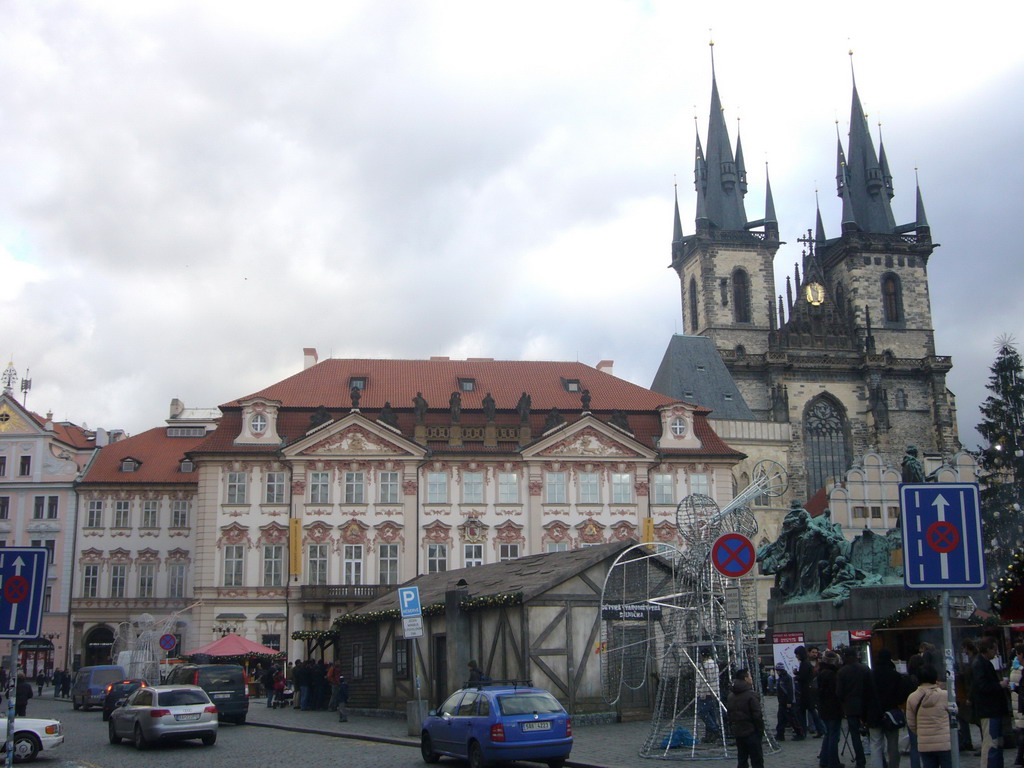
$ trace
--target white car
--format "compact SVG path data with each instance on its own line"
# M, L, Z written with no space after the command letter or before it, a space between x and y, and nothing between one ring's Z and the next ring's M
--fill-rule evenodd
M15 762L29 762L35 760L40 751L54 749L65 741L62 726L59 720L17 717L14 721L14 744L13 749ZM5 716L0 725L4 742L1 755L6 755L7 720Z

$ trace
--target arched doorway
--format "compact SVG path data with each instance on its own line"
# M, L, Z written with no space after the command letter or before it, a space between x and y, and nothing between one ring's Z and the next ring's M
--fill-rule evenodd
M44 671L51 676L54 668L54 647L52 642L45 638L23 640L19 645L19 669L24 671L28 679L34 679L37 674Z
M86 634L83 645L83 659L82 666L92 666L112 663L111 655L114 642L114 633L111 628L104 626L96 626Z

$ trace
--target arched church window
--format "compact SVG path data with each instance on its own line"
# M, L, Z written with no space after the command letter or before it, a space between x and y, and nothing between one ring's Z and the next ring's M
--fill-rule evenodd
M841 479L850 466L850 455L846 419L841 407L831 397L820 396L809 403L805 411L803 423L806 473L808 498L827 486L828 481Z
M886 273L882 278L882 291L884 319L888 322L898 322L902 320L902 303L901 288L898 276L893 273Z
M751 320L750 303L750 286L749 277L746 271L742 269L735 269L732 276L734 321L740 323L749 323Z
M696 335L698 332L698 320L697 297L697 284L695 278L691 277L689 288L689 309L690 333Z
M908 407L907 395L905 389L896 389L895 400L896 409L901 410L906 410Z

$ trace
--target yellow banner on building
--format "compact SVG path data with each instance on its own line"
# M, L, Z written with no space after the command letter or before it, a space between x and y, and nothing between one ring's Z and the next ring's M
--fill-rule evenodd
M302 571L302 524L299 518L294 518L289 521L289 571L290 575L295 576L301 575Z
M650 517L642 519L642 543L650 544L654 542L654 520Z

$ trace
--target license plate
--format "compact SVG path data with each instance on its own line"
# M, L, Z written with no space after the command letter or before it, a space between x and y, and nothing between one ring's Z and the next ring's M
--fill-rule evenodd
M175 721L195 721L200 719L200 714L183 714L175 715Z
M216 693L214 694L213 694L212 698L219 699L228 698L233 694L229 693Z
M547 731L551 730L551 721L537 721L533 722L523 722L520 729L524 732L543 731Z

